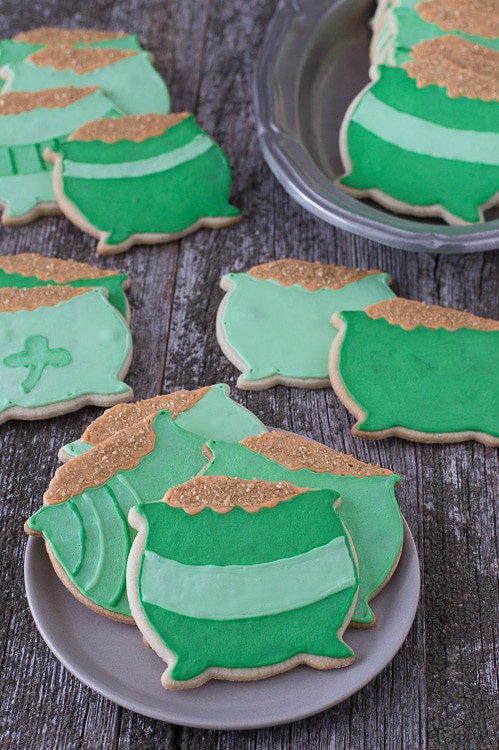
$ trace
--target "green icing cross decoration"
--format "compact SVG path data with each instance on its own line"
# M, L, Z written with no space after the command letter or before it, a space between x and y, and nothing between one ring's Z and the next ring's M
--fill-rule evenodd
M63 367L69 365L72 360L70 352L64 348L50 348L46 337L41 335L27 336L23 350L8 356L3 360L3 364L10 368L21 367L27 367L29 371L28 374L21 384L21 387L26 394L30 393L38 383L42 376L44 371L47 366L58 367Z

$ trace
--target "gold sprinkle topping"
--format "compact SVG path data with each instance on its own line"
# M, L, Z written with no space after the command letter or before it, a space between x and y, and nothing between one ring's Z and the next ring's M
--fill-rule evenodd
M365 463L347 454L342 454L322 445L292 434L278 431L273 431L243 439L241 443L254 452L259 453L291 470L307 469L317 472L325 472L336 475L345 475L358 477L381 476L387 476L392 474L391 470Z
M17 274L27 277L34 276L40 280L45 281L49 280L59 283L80 279L94 279L118 275L115 271L99 269L88 264L66 259L50 258L34 253L20 253L22 254L0 256L0 269L10 274Z
M382 273L377 270L369 270L337 265L325 264L317 262L289 259L282 259L255 266L249 269L248 273L255 278L264 280L271 279L284 286L290 286L296 283L309 290L314 291L324 288L338 289L350 283L358 280L368 275Z
M383 318L392 324L397 325L406 330L411 330L419 326L423 326L430 329L444 328L450 331L465 328L486 331L499 331L499 322L494 320L477 316L467 312L424 303L424 302L396 298L386 301L378 302L366 308L365 312L373 319Z
M94 447L88 452L77 457L58 468L44 496L44 504L56 504L64 501L71 497L79 495L87 489L100 486L120 470L129 470L137 467L142 458L153 450L156 437L152 426L153 416L141 421L129 429L120 432Z
M29 92L22 91L6 93L0 96L0 115L11 115L33 110L38 108L51 109L65 107L97 91L97 87L86 87L80 88L74 87L65 87Z
M51 67L57 70L70 70L79 75L83 75L90 71L116 63L135 55L136 51L121 50L114 48L82 48L60 47L46 47L35 52L28 56L27 60L40 67Z
M95 42L106 40L117 39L126 36L126 32L115 32L103 30L87 29L65 29L54 27L40 27L40 28L21 33L13 37L13 41L36 45L39 44L55 46L71 46L75 44L88 44Z
M0 289L0 312L15 312L21 310L34 310L40 307L45 307L54 306L61 302L66 301L80 294L90 291L87 287L75 288L64 286L51 286L47 287L23 288L4 288Z
M463 97L479 99L486 101L499 101L499 52L454 36L445 36L418 43L411 51L413 59L403 65L409 76L415 78L419 88L434 84L446 88L448 96L452 98Z
M89 141L98 140L111 144L124 140L139 142L162 135L166 131L188 117L189 113L184 112L165 115L157 114L131 115L120 118L114 118L95 120L83 125L72 134L69 140Z
M131 427L140 420L162 409L168 410L174 420L181 413L191 408L209 390L208 386L193 391L181 390L133 403L118 404L111 408L89 425L83 434L81 440L92 445L100 443L119 431Z
M246 480L221 476L197 477L169 490L163 500L173 507L181 507L189 513L197 513L207 506L219 513L226 513L232 508L239 506L250 512L254 512L263 507L273 507L282 501L288 500L305 491L287 482L279 482L273 483L262 480Z
M445 31L459 31L472 35L476 35L488 38L499 37L499 6L496 0L427 0L417 4L415 8L420 17L427 23L434 24Z

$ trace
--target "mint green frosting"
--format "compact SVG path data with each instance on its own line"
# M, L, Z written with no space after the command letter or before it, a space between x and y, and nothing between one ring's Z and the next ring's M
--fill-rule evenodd
M266 431L266 427L255 415L230 398L230 392L228 386L224 384L217 384L210 387L208 391L187 410L178 414L175 421L182 428L206 439L233 441L238 441L251 435L257 435ZM92 448L90 443L79 440L68 444L63 447L64 452L70 457L81 455Z
M121 381L118 375L129 355L131 339L127 325L105 298L101 290L96 289L51 306L28 310L0 313L1 326L0 343L0 377L2 384L0 399L0 412L16 406L30 409L75 399L89 394L101 395L124 394L130 391L129 387ZM35 333L46 340L48 349L63 349L70 353L70 361L61 367L46 366L34 386L27 393L23 386L29 366L12 367L12 356L24 350L28 341Z
M61 107L47 108L40 107L16 114L0 115L0 144L10 146L16 146L50 141L56 138L64 138L89 120L107 117L111 112L116 116L120 114L103 91L95 91L80 99Z
M15 219L22 217L34 210L39 203L55 203L55 198L52 186L52 169L35 173L22 175L0 176L0 203L4 208L4 217Z
M41 203L56 204L52 184L52 166L45 162L42 155L44 145L55 139L63 139L75 129L89 120L104 117L119 116L119 112L102 91L97 91L65 106L51 109L39 108L14 115L0 115L0 202L4 207L5 216L12 219L21 218L35 209Z
M225 275L222 282L231 288L223 303L223 310L220 321L223 337L227 345L244 364L245 368L240 380L247 382L259 381L267 378L309 380L328 380L328 355L335 333L330 320L335 311L345 309L362 309L376 302L389 299L394 296L388 285L388 274L371 274L338 289L323 288L316 291L311 291L298 284L285 286L273 280L262 280L245 273L233 273Z
M243 479L262 479L273 482L286 481L300 487L315 489L332 489L341 496L342 502L336 511L350 533L358 558L360 579L358 599L352 621L362 625L370 625L375 621L367 601L384 583L395 565L402 545L403 531L401 516L394 494L394 486L399 480L398 475L358 477L311 471L307 469L291 470L239 443L217 442L209 441L207 446L214 456L201 473L207 476L223 475Z
M61 503L43 506L27 521L31 531L40 532L49 543L52 552L71 582L89 602L97 605L110 613L131 616L125 586L126 561L135 532L128 525L127 518L129 509L139 503L162 500L168 489L189 479L200 471L206 463L202 450L205 439L180 428L166 411L159 411L152 422L155 438L153 450L142 457L137 467L129 470L119 470L99 487L92 488ZM74 538L81 539L79 556L83 561L81 566L75 569Z
M3 66L8 80L4 91L35 91L67 86L75 86L79 87L96 86L103 89L118 108L125 114L143 114L151 112L168 113L170 108L170 100L168 90L164 81L151 64L149 52L139 52L134 55L104 67L99 68L80 75L68 69L58 70L49 66L42 67L26 59Z
M355 567L344 537L336 537L328 543L297 555L254 565L187 565L146 550L142 564L141 583L141 595L144 602L187 617L224 621L259 616L270 616L307 606L357 584L357 576Z

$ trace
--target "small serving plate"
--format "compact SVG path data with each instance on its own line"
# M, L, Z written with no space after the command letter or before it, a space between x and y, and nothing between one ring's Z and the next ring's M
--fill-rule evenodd
M280 0L259 56L254 85L254 101L260 144L265 158L277 178L293 198L316 216L343 229L403 250L445 254L479 252L499 248L499 209L488 210L486 223L470 226L450 226L439 220L414 219L395 214L368 201L353 198L334 185L334 181L343 171L339 150L339 130L345 112L352 100L368 82L370 30L369 23L375 8L373 0Z

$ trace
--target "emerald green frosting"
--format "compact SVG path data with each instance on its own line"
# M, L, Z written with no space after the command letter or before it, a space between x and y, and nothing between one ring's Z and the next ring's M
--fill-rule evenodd
M179 413L176 418L177 425L206 439L237 441L251 435L259 435L267 430L259 419L248 410L230 398L230 392L228 386L224 384L217 384L210 387L189 409ZM65 445L63 449L68 456L74 457L90 450L92 446L90 443L79 440Z
M379 79L364 89L343 127L345 146L349 171L338 183L363 194L375 189L396 200L414 207L440 206L457 221L473 223L481 220L480 209L497 193L499 182L499 103L494 101L485 102L479 99L449 98L444 88L431 85L418 89L415 79L410 78L403 69L379 66ZM466 190L456 189L456 185L466 185Z
M32 409L66 401L72 401L86 395L104 395L125 394L131 390L118 376L129 356L131 341L130 333L124 320L106 300L101 289L95 289L54 305L34 309L0 313L2 335L0 339L0 378L2 385L0 396L0 413L17 406ZM59 350L67 353L56 367L53 353ZM34 370L38 374L33 384Z
M152 112L167 113L170 107L170 99L166 84L151 64L149 52L139 52L134 55L123 59L112 64L89 71L83 74L78 74L69 69L59 70L49 66L40 66L29 60L22 60L6 64L3 68L7 82L4 91L35 91L68 86L87 87L96 86L103 89L121 112L127 114L144 114Z
M363 312L341 312L346 328L339 352L337 373L349 396L365 414L356 427L360 433L372 433L399 427L424 433L440 433L449 434L469 431L499 437L499 421L497 417L497 405L499 401L499 331L483 331L464 328L450 331L443 328L431 329L419 326L411 330L406 330L381 318L373 319Z
M112 613L131 615L125 588L125 566L134 532L127 524L128 511L138 503L153 502L162 499L168 489L189 479L200 471L206 463L202 450L205 439L183 429L171 419L169 412L161 411L154 418L152 425L155 436L154 448L141 459L137 467L129 470L120 470L99 487L92 488L61 503L44 506L27 521L30 530L41 533L50 545L53 554L71 582L87 600ZM80 555L84 561L81 567L74 573L74 538L82 538ZM68 504L76 511L70 513Z
M245 368L240 381L253 382L270 378L281 379L328 380L328 355L335 333L330 320L335 311L343 309L362 309L376 302L389 299L394 296L388 285L389 278L387 274L371 274L337 289L323 288L313 292L298 284L285 286L271 279L262 280L245 273L234 273L225 275L222 282L223 289L230 290L224 301L220 318L221 330L226 346L236 354L238 360L244 362Z
M157 137L138 142L126 140L111 144L100 141L73 141L58 145L54 150L60 153L62 158L62 183L60 187L65 198L88 223L106 235L103 245L110 246L122 243L135 234L174 234L183 231L203 218L236 217L240 212L228 203L231 180L231 170L223 152L196 124L192 114ZM108 211L111 203L114 211Z
M127 313L126 296L122 285L128 280L127 274L116 274L116 275L87 279L86 278L74 279L63 282L63 286L82 287L103 287L107 289L108 293L108 300L125 318ZM12 287L19 288L28 288L59 285L57 282L50 280L41 280L34 276L26 276L16 273L8 273L0 268L0 288Z
M300 487L315 489L332 489L342 497L342 503L336 510L349 532L357 554L360 580L358 597L352 621L362 625L370 625L375 621L368 603L370 598L385 582L397 560L403 540L403 530L400 512L394 494L394 486L399 480L398 475L359 477L318 472L307 469L291 470L239 443L218 442L210 441L207 445L213 455L208 465L201 473L208 476L220 475L248 479L256 478L273 482L286 481Z
M307 653L334 659L352 659L352 650L338 639L337 633L343 625L356 591L357 579L349 543L344 530L333 508L334 492L323 490L316 492L306 492L271 508L261 508L258 512L249 513L239 506L221 515L208 507L193 515L163 502L137 506L134 511L141 516L146 527L145 550L140 562L137 582L138 604L142 615L139 619L146 638L152 632L173 655L174 661L167 667L171 680L184 681L197 677L210 667L234 669L276 665L298 654ZM244 566L247 571L247 583L240 574L240 586L247 587L248 603L255 608L253 615L222 620L185 616L146 601L151 591L150 564L144 577L146 553L193 566ZM337 538L345 548L349 566L338 571L340 577L348 572L340 591L300 607L265 616L259 614L258 592L251 567L276 562L281 566L282 578L274 581L276 601L283 602L293 583L286 575L296 577L296 588L306 587L308 581L312 590L317 585L302 578L307 572L281 563L328 544ZM241 592L217 590L215 601L235 595L239 599ZM266 576L262 574L262 599L266 602ZM158 586L161 582L161 566L157 566Z

